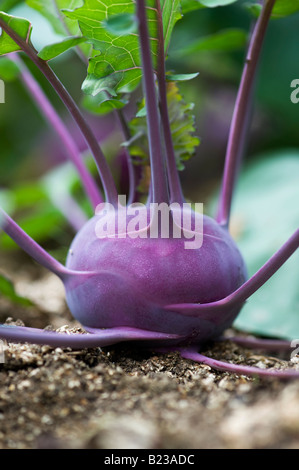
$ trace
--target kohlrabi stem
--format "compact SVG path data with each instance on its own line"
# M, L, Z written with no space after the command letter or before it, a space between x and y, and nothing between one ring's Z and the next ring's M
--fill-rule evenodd
M143 69L143 78L147 115L147 119L150 156L152 189L153 193L152 202L155 203L169 202L168 188L165 169L165 165L160 132L159 117L153 69L151 57L151 52L145 4L144 0L137 0L137 14L139 25L139 35L141 54Z
M236 290L223 299L205 304L185 304L169 305L166 307L170 310L182 312L187 315L199 315L210 312L214 314L218 311L223 311L228 308L233 308L234 305L241 305L272 277L279 269L292 255L299 247L299 227L293 234L281 247L258 271Z
M243 153L245 137L248 121L248 111L251 104L250 98L252 93L258 62L260 55L264 38L275 2L275 0L265 0L262 9L261 13L257 21L252 34L237 96L231 124L230 129L226 154L224 172L222 186L217 217L217 221L224 226L228 226L230 214L233 193L236 177L237 170Z
M177 168L171 129L168 111L167 96L165 65L165 59L163 25L163 21L160 0L155 0L157 11L158 37L158 52L157 73L159 93L159 105L166 149L167 170L170 196L170 202L177 202L182 205L184 202L184 198Z
M20 228L18 224L11 219L6 213L5 211L0 208L0 228L8 235L26 252L34 259L40 264L51 271L61 278L66 274L67 274L68 270L61 264L50 255L37 243L27 234Z
M18 65L20 72L22 81L34 99L34 102L42 113L52 126L60 137L71 160L76 167L85 190L89 197L93 207L95 209L98 204L104 201L97 186L91 175L84 164L82 158L73 138L40 86L31 73L25 64L17 54L10 54L10 59Z
M210 357L205 356L197 352L196 347L191 347L187 348L182 348L178 350L183 358L192 360L201 363L205 364L209 366L213 369L224 371L228 371L240 375L247 375L257 377L274 377L284 379L299 378L299 371L295 369L283 369L279 370L274 368L264 369L257 367L238 364L234 364L227 362L214 359Z
M127 164L129 176L129 186L128 205L134 202L134 198L136 190L136 178L134 166L132 161L131 156L127 148L124 148L124 152L126 157ZM119 124L124 135L126 141L129 141L131 138L130 132L125 118L121 109L115 109L114 114ZM88 65L88 59L84 54L79 45L75 48L77 55L81 60L85 66ZM59 17L63 25L66 32L70 34L70 32L62 17L62 16L55 0L54 1L56 10Z
M88 220L88 218L82 209L77 202L70 193L67 188L62 188L62 190L55 191L56 187L53 192L50 192L49 197L52 203L60 212L64 216L66 220L76 233L83 227Z
M107 162L96 138L77 105L71 96L50 67L47 62L39 58L34 48L17 34L3 19L0 19L0 26L27 55L43 74L47 79L62 101L79 127L89 146L98 168L107 202L117 206L118 197L117 192L113 178Z
M231 295L234 299L235 302L241 302L246 300L254 293L272 277L278 270L290 257L299 247L299 227L294 233L282 246L255 274L238 289Z
M136 177L135 170L129 150L125 147L124 147L129 177L129 191L127 205L131 205L134 201L136 190ZM131 139L131 134L129 129L125 118L121 110L115 110L115 115L122 130L124 137L127 142Z
M67 35L72 36L72 33L68 27L65 21L65 17L61 12L60 8L58 7L57 0L49 0L52 1L57 15L64 30ZM79 45L75 47L75 49L76 53L81 60L85 65L86 66L88 66L88 59L84 53Z

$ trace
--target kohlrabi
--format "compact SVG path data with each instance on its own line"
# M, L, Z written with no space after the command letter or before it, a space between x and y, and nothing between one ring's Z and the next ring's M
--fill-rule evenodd
M299 244L299 228L254 276L248 279L244 261L228 230L231 204L236 175L242 154L256 69L266 29L276 0L265 0L253 30L238 93L229 136L218 214L215 220L191 209L184 199L178 173L167 103L167 79L165 71L165 44L169 42L169 29L163 27L163 15L169 12L168 26L173 27L180 5L179 1L158 0L123 2L123 12L106 22L107 35L114 33L116 39L101 46L101 54L91 56L88 76L84 87L97 86L106 97L103 102L117 109L123 105L123 91L131 91L133 81L139 78L126 76L108 62L109 47L119 47L119 55L114 57L115 62L124 60L118 40L138 41L138 56L141 64L134 67L142 77L145 103L143 113L146 118L151 174L147 204L136 204L134 170L128 155L128 161L131 187L128 202L118 195L110 169L97 140L76 104L48 64L48 59L75 45L79 55L83 55L82 46L91 43L96 47L96 39L73 38L37 53L30 41L31 26L28 21L0 12L0 26L2 30L0 53L8 54L18 66L21 77L42 112L56 129L79 173L96 214L80 228L70 248L65 266L59 263L31 238L1 209L0 214L1 227L13 240L39 263L57 275L64 283L68 305L74 317L83 325L88 334L69 335L30 328L5 325L0 325L0 338L15 342L29 342L76 348L111 345L118 342L135 341L139 346L155 348L161 351L178 350L183 357L206 363L212 367L239 373L286 377L299 377L299 370L282 371L229 364L203 356L197 351L209 340L220 339L224 330L232 324L246 300L270 278L296 250ZM20 58L15 56L20 50L24 52L46 77L71 114L85 138L97 165L102 184L104 198L86 168L66 127ZM85 0L84 5L65 14L71 19L79 19L83 10L87 19L85 25L79 22L83 35L88 35L88 21L92 21L95 27L104 27L92 6L92 0ZM254 347L288 349L291 343L281 340L245 340L235 337L234 341ZM107 10L114 3L101 1L101 7ZM156 24L153 39L148 19ZM130 71L130 60L137 60L133 54L126 65ZM106 69L105 79L96 77Z

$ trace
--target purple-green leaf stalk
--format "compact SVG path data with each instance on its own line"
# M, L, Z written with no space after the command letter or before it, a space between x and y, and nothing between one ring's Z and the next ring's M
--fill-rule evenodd
M276 0L266 0L252 34L234 111L226 154L224 174L217 218L204 216L201 230L202 244L198 249L185 249L186 236L176 237L174 231L165 239L159 229L155 238L146 236L152 227L152 221L149 209L151 205L176 204L184 216L186 211L183 193L176 167L167 109L165 85L165 64L160 1L156 1L158 24L158 44L159 55L156 76L153 71L148 31L145 0L136 0L136 9L143 74L143 85L146 103L151 173L151 182L145 217L146 225L141 231L137 225L129 237L126 230L118 237L98 237L96 228L101 216L98 211L77 233L69 251L65 266L58 262L20 228L4 211L0 208L0 226L14 241L36 261L58 276L65 286L67 303L75 319L79 321L87 333L72 335L19 326L0 325L0 338L15 342L29 342L60 347L82 348L107 346L122 342L134 342L140 347L153 348L159 352L179 351L182 357L207 364L213 368L240 374L288 378L299 377L299 371L294 369L282 370L243 366L215 360L199 353L209 340L224 340L223 331L230 327L244 304L287 260L299 247L299 228L283 245L249 280L244 260L228 230L231 204L237 172L243 151L254 79L265 33ZM97 164L104 193L104 199L82 164L66 128L40 89L35 85L27 70L22 66L23 79L44 115L57 131L79 172L83 184L94 207L105 201L114 209L113 214L123 211L109 167L98 143L77 105L47 63L39 57L29 42L19 37L4 20L0 19L0 26L28 56L46 77L74 119L86 140ZM291 350L290 342L282 340L248 340L233 336L232 341L247 346L267 349ZM134 216L128 212L125 227L133 223ZM197 218L193 211L191 218L193 225ZM173 221L173 213L169 212L169 222Z

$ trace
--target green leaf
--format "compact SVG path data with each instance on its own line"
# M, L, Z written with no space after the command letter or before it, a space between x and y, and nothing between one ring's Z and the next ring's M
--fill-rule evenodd
M271 18L276 19L282 18L299 12L299 0L276 0L272 13ZM258 17L261 11L262 7L261 5L254 2L249 2L244 5L255 17Z
M0 274L0 295L5 297L12 301L13 303L25 306L31 306L33 305L32 301L24 297L18 295L16 292L12 282L6 277L4 275Z
M41 243L45 241L59 233L65 222L63 217L58 209L57 210L51 202L51 199L42 180L35 182L32 181L25 184L19 184L13 187L9 190L4 190L0 191L0 206L12 215L17 208L18 212L16 218L17 221L27 233L37 241ZM1 249L8 250L18 247L13 240L4 233L0 231L0 243Z
M131 14L118 14L120 15L115 15L103 21L103 25L106 30L117 36L122 35L127 35L131 33L136 33L137 27L137 23L135 15Z
M172 135L177 165L178 170L184 170L184 162L190 159L194 155L196 147L200 144L199 138L194 136L195 127L194 122L194 117L192 113L193 108L193 104L187 104L183 99L175 82L167 82L167 95L168 109ZM130 148L131 155L142 158L142 164L149 165L149 152L147 144L147 135L146 110L144 100L140 103L136 117L130 122L130 127L132 138L129 142L124 144Z
M47 196L40 182L41 181L30 181L30 182L18 184L16 186L12 186L9 190L5 189L0 191L0 206L4 208L7 212L12 212L16 206L20 211L26 210L34 205L46 200L47 200Z
M182 18L180 5L180 1L175 0L171 1L167 0L161 0L161 5L163 16L163 28L164 40L165 52L167 52L170 42L173 29L176 23Z
M18 5L18 4L23 3L24 0L0 0L0 11L4 11L7 12Z
M272 17L277 18L285 17L298 12L299 10L299 0L276 0L276 2L273 9L272 16Z
M200 9L205 8L200 2L199 0L181 0L181 6L183 15L184 14Z
M262 9L262 5L251 2L248 2L244 4L244 7L256 18L259 16Z
M239 0L181 0L182 10L182 14L188 13L192 11L207 7L212 8L221 6L225 6L234 3Z
M232 213L231 229L235 236L238 245L245 259L250 276L254 274L283 244L294 232L298 228L299 212L298 206L299 194L298 176L299 172L299 151L287 151L256 158L254 163L242 172L236 191ZM299 249L292 256L267 283L249 298L235 322L236 327L256 334L293 339L299 337L299 290L298 286L299 274Z
M167 74L166 78L168 82L169 81L187 81L191 80L199 75L199 73L191 73L189 74Z
M83 0L26 0L26 4L41 14L50 24L55 32L61 36L67 37L72 36L82 36L77 20L71 19L65 16L62 10L70 7L74 8L79 7L82 5ZM89 44L81 43L79 47L84 56L88 57L91 49Z
M30 41L31 29L31 25L29 21L25 19L12 16L0 11L0 19L9 25L20 37L28 42ZM20 50L19 46L3 31L0 37L0 55L2 55Z
M115 80L111 77L107 77L107 78L103 80L99 80L97 76L92 74L89 74L83 83L82 88L83 91L88 95L94 96L94 97L106 91L107 92L104 96L108 96L107 95L108 92L111 96L117 96L117 94L114 90Z
M182 49L178 50L176 54L181 56L201 51L229 51L238 49L242 48L246 45L247 39L247 32L243 30L239 29L234 28L223 30L211 35L200 38L192 42Z
M7 82L12 81L18 77L19 73L19 69L16 63L12 62L8 57L1 57L0 60L0 78Z
M12 188L11 192L12 192L14 198L15 206L20 210L27 209L27 208L39 203L44 200L46 200L46 195L39 181L35 182L31 181L30 183L20 184Z
M107 30L107 25L122 15L131 16L135 14L135 2L131 0L120 0L116 2L109 0L102 1L94 0L85 0L84 6L71 11L64 11L68 17L79 22L82 33L94 47L94 56L90 59L87 78L82 87L85 92L94 96L99 93L105 92L119 100L119 94L132 92L140 83L142 75L138 36L134 33L115 36L115 31ZM179 0L162 0L161 5L163 13L163 26L165 42L165 50L167 50L174 25L181 17ZM154 0L149 0L148 5L149 31L153 60L155 65L157 56L157 17Z
M9 212L13 210L15 206L15 197L13 191L5 189L1 189L3 190L0 190L0 207L4 209L5 211Z
M53 28L55 32L61 35L74 35L74 36L79 34L79 28L77 22L64 17L64 16L60 11L65 8L69 8L70 4L70 0L26 0L26 4L30 7L34 9L44 16L49 22ZM72 0L71 3L73 8L81 5L83 0Z
M239 0L200 0L200 2L203 6L207 7L212 8L220 6L225 6L234 3Z
M127 103L128 105L128 100L121 94L118 99L116 96L111 99L106 92L101 92L94 96L90 95L86 95L83 97L82 104L86 110L94 114L100 115L104 115L116 109L122 109Z
M66 162L54 167L52 170L47 172L46 175L41 178L40 183L41 190L52 200L58 195L61 197L65 194L71 195L73 187L78 181L78 176L76 170L70 161Z
M184 167L184 162L190 159L194 154L196 149L200 142L199 138L194 136L195 128L195 120L192 112L194 107L192 103L186 103L181 95L175 82L167 83L167 96L169 117L170 121L173 141L178 169L183 171Z
M38 243L42 243L49 240L51 237L55 237L60 231L64 223L64 219L59 210L50 205L48 201L43 201L30 212L18 217L18 222L22 229ZM7 250L16 248L15 242L5 234L1 238L1 249Z
M71 37L63 40L61 42L46 46L38 53L38 56L42 59L46 61L48 61L54 58L68 50L82 43L86 40L84 37Z

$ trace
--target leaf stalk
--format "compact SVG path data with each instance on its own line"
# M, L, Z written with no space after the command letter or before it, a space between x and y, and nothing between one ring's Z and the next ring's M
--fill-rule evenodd
M155 203L169 202L168 188L165 169L165 161L163 153L159 123L159 115L152 62L149 35L147 22L146 9L144 0L137 0L137 13L141 54L143 69L143 79L147 113L147 119L149 142L152 189L152 202Z
M54 72L50 67L47 62L39 58L34 48L17 34L3 19L0 19L0 26L32 61L40 70L52 86L68 110L80 129L91 151L98 168L107 202L117 206L118 197L114 181L110 169L103 153L95 136L76 103Z
M224 172L220 197L218 212L216 219L221 225L228 227L230 215L233 194L236 178L238 168L244 152L245 141L248 125L249 109L251 105L251 97L256 74L257 67L260 56L265 35L267 28L275 2L275 0L266 0L263 4L262 10L253 30L249 45L246 59L236 100L229 134L225 160Z

